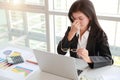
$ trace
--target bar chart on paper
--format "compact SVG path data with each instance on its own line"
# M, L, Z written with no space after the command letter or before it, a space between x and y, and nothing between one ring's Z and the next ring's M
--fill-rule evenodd
M25 77L33 71L33 70L22 67L18 66L15 67L11 70L16 73L23 73Z

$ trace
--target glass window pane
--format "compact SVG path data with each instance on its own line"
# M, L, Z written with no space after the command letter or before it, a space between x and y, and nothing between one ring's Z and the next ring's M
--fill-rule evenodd
M55 10L59 11L57 10L66 12L67 10L67 13L71 5L75 0L49 0L49 10Z
M120 56L113 56L114 61L114 65L115 65L120 67Z
M20 3L24 4L37 5L44 6L45 4L45 0L8 0L9 2L15 4L15 5L18 4L22 4ZM0 1L3 2L3 0ZM4 2L5 2L5 1L4 0Z
M7 24L6 11L1 9L0 10L0 19L1 17L0 22L0 33L3 33L8 31L7 27L8 29Z
M24 13L19 11L10 11L10 15L11 27L12 29L23 30L24 30L25 25L24 22L23 17Z
M8 34L3 35L5 36L0 37L0 44L4 44L9 42L9 38Z
M118 5L119 7L118 13L120 16L120 2Z
M28 36L30 40L29 39L30 45L30 47L33 48L41 49L44 50L42 49L47 50L47 46L46 37L47 36L46 33L46 26L45 22L46 24L45 18L45 14L31 13L28 12L27 15L28 26L28 30L29 36Z
M75 0L67 0L67 10L69 11L70 8L74 1L77 1Z
M55 31L56 35L63 36L64 30L66 29L67 25L66 20L67 22L66 18L67 20L66 16L55 16Z
M116 36L116 40L115 45L119 47L120 47L120 23L119 21L117 28Z
M66 10L66 0L54 0L54 10Z
M24 0L8 0L8 2L13 3L15 5L23 3Z
M64 36L65 32L66 31L68 26L67 21L67 17L65 16L57 16L56 14L55 19L55 33L57 34L55 34L57 41L62 37Z
M0 9L0 19L1 17L0 22L0 44L5 43L7 43L9 41L9 37L8 33L9 35L7 23L6 11L2 9Z
M45 0L25 0L25 4L37 5L44 6L45 4Z
M31 13L27 13L28 20L27 18L28 22L28 31L30 32L34 32L46 34L46 30L45 19L45 14Z
M21 36L14 36L13 34L12 39L11 41L15 44L21 46L25 46L26 45L25 40L27 38L25 38ZM22 38L22 39L21 40L21 38Z
M110 45L114 45L115 38L115 34L116 22L112 21L103 20L99 20L101 26L106 33L108 37L108 41Z
M0 2L7 2L9 0L0 0Z
M29 41L30 45L30 48L35 49L41 50L42 51L47 51L47 46L46 42L43 42L35 40L30 39Z
M98 13L102 13L113 14L117 14L118 10L118 0L91 0L93 3L95 7L96 12ZM108 3L108 4L107 5L107 3Z

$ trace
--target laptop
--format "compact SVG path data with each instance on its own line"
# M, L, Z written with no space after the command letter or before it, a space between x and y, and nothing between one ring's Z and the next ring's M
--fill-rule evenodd
M78 75L79 77L78 73L79 71L79 73L83 71L81 71L83 69L87 66L88 66L87 63L83 62L82 63L82 64L81 70L80 70L77 70L76 67L76 61L75 63L76 59L75 58L62 55L50 53L51 52L46 52L37 50L33 50L39 66L41 71L44 72L48 73L62 77L66 78L70 80L78 80ZM84 68L83 67L83 65L85 65ZM83 64L84 63L86 64Z

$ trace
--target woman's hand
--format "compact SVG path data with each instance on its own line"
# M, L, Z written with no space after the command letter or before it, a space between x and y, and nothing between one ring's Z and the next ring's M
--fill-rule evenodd
M72 23L71 28L71 29L68 35L68 39L69 41L72 40L73 36L78 32L79 29L80 31L80 21L78 20L76 20Z
M77 50L77 54L79 57L83 57L81 58L86 61L88 63L92 63L92 62L88 54L88 50L84 48L80 48Z
M71 31L75 33L79 32L77 31L80 30L80 21L78 20L76 20L72 23L71 27Z

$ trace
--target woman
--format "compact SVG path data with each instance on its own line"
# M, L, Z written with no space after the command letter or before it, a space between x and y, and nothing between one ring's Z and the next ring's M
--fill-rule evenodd
M58 54L60 54L65 55L69 49L70 53L70 56L73 57L77 58L81 58L87 62L90 68L96 68L105 66L114 64L113 63L113 62L111 54L109 47L108 40L106 34L100 26L98 21L97 18L94 7L91 1L89 0L76 0L72 5L69 11L68 16L72 24L71 25L67 30L64 37L63 38L59 43L57 48Z

